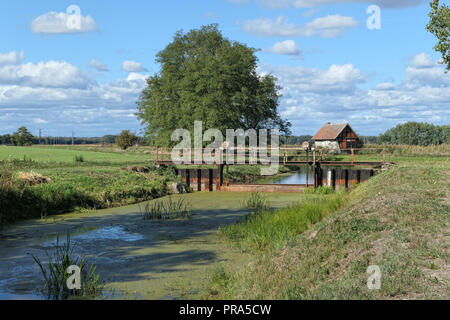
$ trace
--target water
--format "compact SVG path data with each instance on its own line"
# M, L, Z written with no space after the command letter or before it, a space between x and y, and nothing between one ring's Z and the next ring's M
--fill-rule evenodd
M119 226L114 227L106 227L86 232L75 236L71 235L71 240L75 241L80 241L109 240L121 240L127 242L135 242L144 239L144 235L129 233ZM42 246L45 247L49 247L56 246L56 239L50 241L44 242ZM59 242L61 245L65 243L65 238L60 238Z
M301 167L297 172L293 173L284 174L268 177L263 178L257 181L258 184L275 184L279 185L294 184L307 184L307 167ZM314 183L314 172L312 168L309 168L308 173L308 183L313 186Z

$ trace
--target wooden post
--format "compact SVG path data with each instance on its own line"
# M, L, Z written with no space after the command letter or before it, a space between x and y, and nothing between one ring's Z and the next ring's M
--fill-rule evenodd
M354 163L354 150L355 149L351 148L351 158L352 166Z
M306 150L307 157L305 158L307 158L306 171L306 185L308 189L309 186L309 152L310 151Z
M383 164L387 163L386 162L386 149L383 149Z

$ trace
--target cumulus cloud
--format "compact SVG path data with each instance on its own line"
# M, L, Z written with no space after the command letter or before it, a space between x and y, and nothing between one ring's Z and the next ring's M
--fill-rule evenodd
M97 70L95 71L101 72L105 72L109 71L108 67L107 65L102 63L100 60L96 59L91 59L89 62L89 67L90 67Z
M415 56L407 67L405 79L399 83L385 82L377 84L371 89L363 89L359 86L367 81L367 77L361 71L351 64L343 65L333 65L327 69L314 69L298 66L293 68L289 66L263 66L260 72L271 73L279 79L279 83L283 88L283 97L281 105L282 115L293 123L293 131L298 134L313 133L324 123L329 121L336 122L351 122L355 129L364 134L377 134L399 123L408 121L431 122L438 124L448 124L450 120L450 110L447 105L450 100L450 74L446 74L443 67L433 60L429 61L429 56L422 53Z
M122 65L122 70L128 72L142 72L147 71L143 66L141 63L135 61L129 60L125 61L124 61Z
M435 61L434 63L430 55L426 53L422 53L413 57L411 64L411 67L418 68L426 68L436 66L436 65Z
M97 29L97 25L93 19L90 15L84 16L80 14L72 14L61 12L49 12L38 17L33 20L31 24L31 28L33 33L42 34L62 34L79 33L95 31Z
M358 26L358 22L351 17L347 17L339 15L329 15L325 17L318 18L302 27L301 30L302 35L307 37L314 36L318 36L326 38L332 38L337 37L341 35L345 29Z
M270 48L263 51L270 52L275 54L286 55L297 56L301 57L302 55L302 51L295 41L291 40L285 40L287 41L277 42Z
M31 130L44 129L44 134L51 135L70 134L71 129L76 129L78 135L101 135L119 132L123 129L139 129L139 123L134 114L136 110L136 102L146 85L146 75L139 73L129 73L126 78L120 78L110 82L100 84L77 67L67 62L61 61L49 61L33 64L9 65L0 67L0 134L11 132L21 126L26 124ZM45 131L43 124L48 124L49 131ZM41 115L45 114L45 118Z
M24 53L22 50L19 54L17 51L12 51L8 53L1 53L0 51L0 66L7 65L17 65L21 63L24 59Z
M0 68L0 84L7 84L31 87L65 88L86 89L93 81L77 67L66 62L52 61L47 62L40 62L36 64L30 63L19 65L7 65Z
M243 24L243 32L265 37L297 37L302 36L309 37L314 36L327 37L327 38L340 36L346 29L357 26L358 22L351 17L349 17L338 15L331 15L318 18L311 22L301 27L291 23L289 23L287 18L280 16L275 20L267 18L248 20Z

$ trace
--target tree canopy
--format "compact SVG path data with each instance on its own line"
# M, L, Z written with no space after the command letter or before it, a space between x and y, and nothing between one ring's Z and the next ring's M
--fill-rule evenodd
M398 125L379 136L378 141L379 144L395 144L418 145L424 146L433 145L437 145L445 143L450 144L450 125L442 126L436 126L432 124L413 122L409 122L404 124Z
M12 142L17 146L31 146L33 143L33 135L29 132L27 128L23 126L24 127L20 127L17 131L13 133L12 138Z
M446 71L450 70L450 7L443 4L439 7L439 0L433 0L430 4L431 8L431 12L429 13L430 21L427 26L428 31L430 32L438 38L438 42L434 49L442 54L442 63L446 65Z
M203 121L203 129L216 128L225 133L225 129L278 129L282 132L289 133L290 123L282 120L278 112L279 94L280 87L275 84L276 79L271 75L260 75L257 71L257 63L256 50L241 43L224 38L216 24L189 31L186 35L181 31L177 32L172 42L163 50L158 53L156 60L161 66L161 71L148 79L148 87L142 92L138 106L138 116L146 127L146 134L157 145L169 145L172 131L182 128L193 131L195 121Z
M128 130L125 130L121 132L117 139L117 145L124 150L135 145L138 140L138 138L136 135L132 133Z

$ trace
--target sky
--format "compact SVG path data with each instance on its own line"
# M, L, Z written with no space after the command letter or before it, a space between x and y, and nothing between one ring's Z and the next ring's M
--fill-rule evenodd
M439 63L440 55L432 49L438 40L424 28L428 22L429 2L422 0L174 0L157 1L131 0L126 1L92 0L43 0L39 1L15 0L2 5L0 12L0 134L11 133L24 124L36 136L41 128L43 136L69 136L88 137L115 134L127 129L140 134L144 128L135 115L137 102L149 76L158 72L160 67L155 61L156 54L170 43L178 30L186 31L216 22L224 36L258 49L258 73L273 74L283 89L279 109L281 116L292 123L292 131L294 135L313 134L325 123L349 123L360 135L377 135L398 124L410 121L426 122L438 125L450 124L450 76Z

